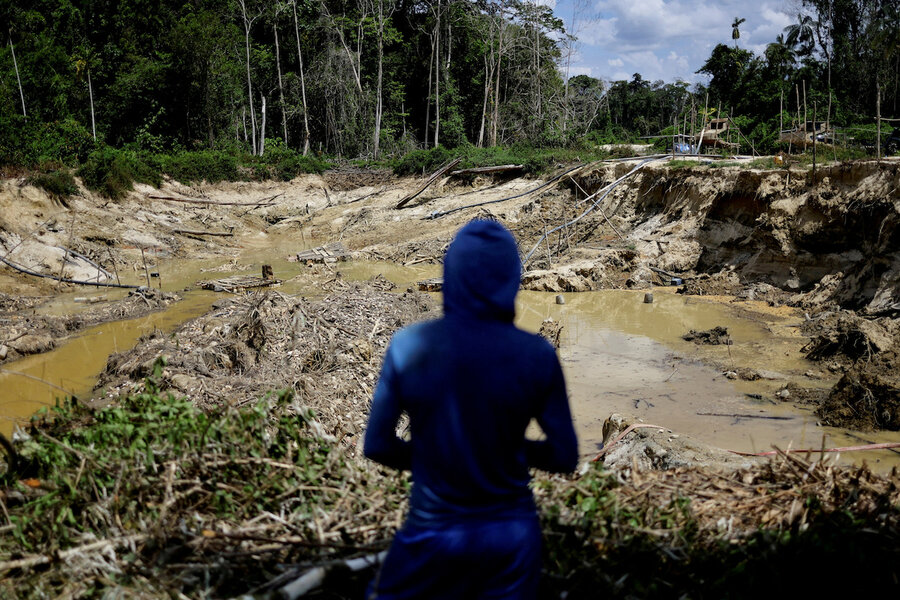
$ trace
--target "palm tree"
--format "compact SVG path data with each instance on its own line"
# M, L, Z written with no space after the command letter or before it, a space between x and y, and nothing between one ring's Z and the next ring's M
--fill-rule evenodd
M787 43L783 34L779 34L776 38L776 41L768 45L765 51L765 57L770 67L776 71L782 80L796 64L797 54L793 46Z
M809 15L798 14L798 23L785 27L783 31L787 34L786 43L793 48L796 48L796 53L798 57L807 57L811 55L814 49L815 33L815 27L819 24Z
M744 18L738 18L736 17L732 25L733 30L732 31L732 39L735 40L735 48L737 48L737 41L740 37L739 26L747 20Z

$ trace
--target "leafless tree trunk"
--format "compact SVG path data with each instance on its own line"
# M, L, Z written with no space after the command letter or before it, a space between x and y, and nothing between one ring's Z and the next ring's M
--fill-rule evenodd
M24 94L19 72L17 65L17 61L15 56L14 47L11 36L11 30L7 30L9 31L9 42L15 70L20 96L22 108L23 117L27 119L27 115L25 103L24 98Z
M493 78L493 74L489 67L489 61L488 54L484 54L485 70L484 88L483 107L477 143L477 147L483 147L484 136L488 102L488 98L490 97L491 85ZM493 58L493 48L491 45L490 54L490 61L492 64Z
M92 85L90 73L90 69L88 67L87 72L87 79L89 90L90 107L91 113L92 132L94 140L96 140L96 133L95 116L93 98L92 89Z
M262 157L265 147L265 135L266 113L266 97L262 95L261 118L260 135L260 139L259 146L257 154Z
M250 44L249 37L253 21L260 15L258 14L251 18L248 13L245 0L239 0L245 32L246 66L246 72L248 91L248 100L250 107L251 117L252 153L256 154L257 150L256 127L256 121L251 77L250 60Z
M435 50L435 41L432 35L431 56L429 63L428 92L429 96L426 100L426 115L424 131L424 145L426 149L428 148L430 119L431 102L430 96L432 89L433 73Z
M296 0L293 1L293 11L299 63L300 75L302 103L303 107L304 131L303 156L307 155L309 148L309 142L310 136L308 118L304 69L299 32L299 27L296 8Z
M384 8L384 0L378 0L378 40L377 44L378 52L378 64L376 90L376 102L374 132L373 149L373 156L376 160L379 154L381 127L383 112L383 60L384 34L385 20L391 17L395 9L393 3L390 7L388 15L385 15Z
M490 146L496 146L497 142L499 123L500 85L501 66L503 55L504 32L505 28L502 18L499 24L499 40L497 56L497 64L495 70L494 94L493 99L493 114L491 127Z
M360 59L362 39L362 27L364 20L364 15L360 14L359 24L360 32L359 30L357 51L355 53L351 51L347 43L342 29L335 21L324 2L320 2L323 13L331 22L343 48L348 58L354 77L357 88L360 93L363 91L361 83L361 63Z
M273 23L273 27L276 55L276 61L280 100L282 119L284 142L287 147L288 141L287 114L284 95L281 66L280 63L280 50L278 33L277 19L279 12L276 7L275 18Z
M440 64L440 9L441 9L440 0L438 0L438 4L436 12L435 39L436 50L435 55L435 65L436 69L435 76L435 122L434 145L436 148L439 144L440 116L440 77L441 73Z

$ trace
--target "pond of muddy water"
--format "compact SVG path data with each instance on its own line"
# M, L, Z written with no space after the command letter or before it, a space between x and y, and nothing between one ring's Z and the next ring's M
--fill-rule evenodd
M813 366L798 355L801 338L775 335L761 323L738 316L727 306L679 296L658 288L653 304L643 303L643 292L613 290L565 295L566 304L555 304L555 293L521 292L518 301L519 325L534 332L550 316L564 325L560 355L567 378L582 454L593 454L600 448L603 421L613 412L632 415L723 448L745 451L767 451L772 445L820 448L824 438L827 446L845 446L863 443L855 433L819 426L813 412L774 399L774 392L790 379L809 386L814 384L801 375ZM184 321L204 313L221 294L196 290L182 293L185 298L164 311L141 318L105 324L85 330L55 350L4 365L0 385L4 392L0 410L0 431L8 435L14 424L67 393L87 397L110 353L127 350L143 335L157 328L168 332ZM202 279L213 279L236 274L259 275L261 263L272 264L276 277L286 281L276 289L287 294L321 295L312 280L302 275L310 267L286 260L288 256L308 246L293 239L246 239L235 265L251 265L247 270L209 272L230 259L162 260L153 267L165 291L180 291ZM353 261L334 265L345 280L364 280L380 273L403 290L419 280L439 275L440 266L422 265L407 268L385 263ZM707 330L718 325L727 327L734 344L702 347L680 339L688 330ZM731 381L698 358L724 365L748 366L768 372L772 380ZM900 464L900 454L882 451L844 455L844 462L866 460L878 471ZM59 314L81 310L85 305L74 303L74 297L92 295L81 290L62 295L40 310ZM861 436L868 442L900 441L900 434L888 432ZM113 300L126 292L94 291ZM128 281L137 283L141 273L128 273ZM819 381L822 387L834 382Z
M565 304L558 306L552 293L521 292L519 299L519 324L535 332L548 316L563 324L560 350L582 454L595 454L601 447L603 421L612 413L628 414L728 450L758 452L781 448L822 448L823 441L828 448L900 441L900 432L859 433L821 426L812 410L778 400L774 393L790 380L807 387L833 385L834 381L811 381L802 374L816 366L801 357L799 350L805 340L797 336L779 337L759 322L736 315L732 307L656 290L652 304L644 304L644 292L614 290L564 295ZM876 470L883 471L900 464L900 454L883 450L844 454L842 462L867 462ZM699 346L680 337L690 330L707 330L717 326L726 326L733 345ZM707 362L723 365L750 366L772 378L753 381L730 380Z
M4 390L0 404L0 433L10 435L16 423L22 423L43 407L53 406L58 398L69 396L88 398L110 354L131 349L141 336L156 330L171 331L184 322L205 313L222 294L194 288L197 281L215 279L236 275L260 275L262 263L271 265L276 277L284 282L275 288L283 293L313 297L323 295L315 279L305 276L310 267L303 264L289 261L288 257L314 245L291 236L275 237L259 235L242 240L242 248L235 252L236 260L226 257L198 259L159 259L150 252L147 257L150 272L160 274L150 279L151 285L167 291L180 293L184 299L162 311L138 318L101 324L81 331L52 351L23 358L0 367L0 389ZM439 275L440 267L425 265L407 268L390 264L351 260L330 266L346 280L363 280L380 273L404 290L417 281ZM94 305L76 299L101 297L109 301L123 298L129 291L121 289L80 289L61 294L38 309L39 313L61 315L78 313ZM123 283L144 285L147 277L142 269L119 273Z

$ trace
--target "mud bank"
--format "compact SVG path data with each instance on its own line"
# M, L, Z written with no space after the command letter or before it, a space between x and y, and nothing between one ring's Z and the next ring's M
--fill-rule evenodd
M0 595L36 597L97 594L230 597L245 593L275 593L286 582L318 566L329 568L343 559L381 551L401 522L408 482L361 459L357 448L384 347L398 326L436 314L435 298L422 293L389 291L384 277L351 285L325 267L309 276L320 295L313 299L276 290L220 298L208 312L175 328L173 336L150 331L134 348L111 354L92 402L68 409L77 419L46 422L20 443L26 466L0 493L12 520L0 528ZM574 477L538 476L534 488L548 549L543 589L547 597L646 596L648 590L679 590L689 595L758 596L775 572L807 589L810 569L850 569L867 583L897 585L898 477L792 453L757 460L711 449L663 426L638 429L610 448L607 467L586 462ZM800 174L694 169L686 171L649 167L576 225L550 236L527 266L526 286L547 289L648 288L682 278L682 289L758 318L763 331L793 331L792 355L801 356L799 338L812 340L806 352L821 367L810 374L829 382L882 359L889 375L897 334L890 279L865 274L866 263L878 267L877 251L896 258L896 209L885 217L888 241L879 233L866 249L833 251L835 291L819 302L813 267L796 257L797 247L813 255L818 247L794 224L802 210L777 209L776 194L789 199L810 196ZM230 262L247 245L272 253L265 240L277 235L308 246L341 240L357 257L380 258L392 266L437 263L458 225L473 217L500 219L515 232L525 253L550 229L584 211L583 194L561 186L534 193L541 182L518 180L441 181L407 209L394 208L416 182L362 177L342 185L338 174L281 184L166 186L162 193L231 203L192 205L154 200L142 189L115 206L86 194L69 203L78 208L41 235L53 204L24 185L5 183L1 250L33 242L35 255L54 256L52 248L63 244L109 268L109 256L136 281L143 269L140 248L156 244L149 260L161 264L170 256L207 256ZM2 271L0 289L12 295L7 311L20 318L53 289ZM784 188L761 205L730 213L718 198L742 189L746 203L768 179ZM331 597L359 597L372 570L327 586ZM631 167L608 166L577 176L583 188L596 189ZM772 377L752 358L729 366L737 377ZM854 183L858 190L883 177L877 168ZM203 229L238 235L210 237L173 231ZM864 378L866 393L883 397L881 383ZM699 357L710 348L727 352L733 345L691 346ZM859 208L834 205L827 215L840 217ZM854 195L850 201L884 208L876 199ZM630 421L618 418L608 432L617 436ZM547 325L547 334L565 343L565 331ZM799 399L802 390L786 387L785 402ZM784 215L776 228L763 214ZM264 206L254 202L280 193L278 200ZM48 274L66 266L47 260ZM437 219L434 212L464 209Z
M737 167L654 168L648 168L635 175L629 185L616 188L599 208L623 234L622 243L631 244L648 265L672 272L711 275L726 270L735 274L742 285L766 283L796 295L790 300L797 305L824 307L840 306L873 315L897 315L900 310L900 164L863 162L821 167L816 171L750 170ZM614 165L580 174L575 181L590 194L629 171L626 165Z
M439 263L454 231L471 218L494 218L506 223L518 238L523 255L533 248L523 279L524 289L565 292L628 287L640 289L680 283L679 291L727 303L764 322L811 321L830 327L820 316L840 308L886 327L886 340L896 338L898 250L898 163L863 162L821 167L817 171L753 170L736 167L669 168L664 164L648 163L594 205L584 198L633 170L633 163L591 164L558 179L488 178L438 181L400 211L397 202L418 186L419 179L396 179L383 172L333 172L287 182L182 185L169 180L160 191L140 186L119 203L108 202L83 189L62 208L40 191L16 181L5 181L0 192L0 242L13 259L48 273L75 272L61 247L72 249L133 284L174 257L234 259L249 247L265 250L269 239L294 240L293 245L270 250L281 253L341 240L356 258L409 267ZM57 293L55 287L1 270L0 290L35 296ZM821 365L819 376L836 382L851 366L851 362L819 358ZM893 345L882 340L872 348L891 366ZM725 371L758 372L756 365L720 365ZM7 340L21 333L11 327L2 331ZM760 304L794 313L759 311ZM319 286L334 278L326 275L310 285ZM571 221L569 226L545 237L546 232ZM895 384L885 368L888 390Z

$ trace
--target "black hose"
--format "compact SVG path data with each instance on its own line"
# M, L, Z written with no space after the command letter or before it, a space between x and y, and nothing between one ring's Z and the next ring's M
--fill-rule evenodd
M80 281L41 273L27 269L10 261L3 257L0 257L0 261L19 272L34 276L72 284L114 288L136 289L142 286L124 284L100 282Z

